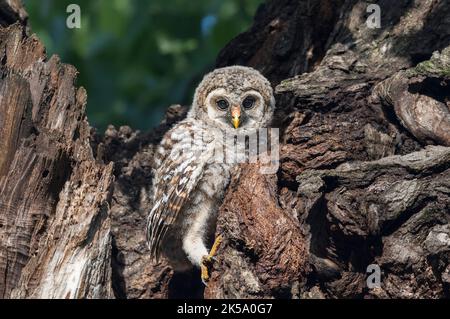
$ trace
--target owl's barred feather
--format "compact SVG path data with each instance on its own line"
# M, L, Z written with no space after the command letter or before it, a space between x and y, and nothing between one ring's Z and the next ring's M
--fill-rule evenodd
M165 138L169 138L179 134L179 139L177 144L170 150L169 155L165 159L164 164L159 171L159 175L163 176L162 183L157 183L157 190L155 193L155 199L159 199L155 203L153 208L148 217L147 230L147 240L152 255L158 260L160 254L161 242L169 228L176 220L184 204L202 176L202 169L205 164L198 156L192 156L185 159L180 155L187 144L191 144L192 135L188 134L189 120L185 120L173 129L167 133ZM196 155L202 155L201 153Z

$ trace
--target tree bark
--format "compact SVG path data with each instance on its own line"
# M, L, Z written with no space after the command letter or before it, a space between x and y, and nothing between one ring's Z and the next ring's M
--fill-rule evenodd
M223 237L209 285L204 289L198 272L175 274L165 260L155 264L150 260L145 241L145 219L151 207L153 152L164 132L185 116L187 108L178 105L169 107L165 120L157 129L144 133L127 127L115 128L110 126L104 134L98 134L90 127L85 113L86 91L75 86L76 68L60 62L57 56L47 57L42 42L28 30L26 14L19 1L0 1L0 298L166 298L170 297L243 298L450 298L450 116L449 99L450 55L450 6L447 0L422 0L376 1L381 10L381 29L369 29L365 22L369 14L365 10L374 1L326 0L304 1L272 0L259 7L252 27L229 43L218 55L217 66L240 64L255 67L268 77L276 90L277 108L273 127L280 127L280 167L276 174L262 175L256 165L243 164L236 170L219 213L217 230ZM367 285L368 265L377 265L381 271L381 285L374 288Z

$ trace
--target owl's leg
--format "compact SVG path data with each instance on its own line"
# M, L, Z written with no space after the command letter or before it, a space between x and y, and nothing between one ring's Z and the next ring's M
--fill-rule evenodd
M202 282L206 283L209 279L209 270L214 260L214 256L221 241L220 235L216 240L209 254L204 242L205 234L207 227L209 215L209 210L201 207L196 207L199 211L189 225L186 230L185 236L183 238L183 249L191 263L201 269Z
M201 274L202 282L206 285L210 278L210 274L209 274L212 263L215 259L215 257L217 250L219 246L222 241L222 236L220 235L216 237L215 241L211 249L209 254L202 257L201 270Z
M207 225L207 211L201 206L196 208L199 210L195 213L191 211L187 211L185 215L193 217L186 218L185 232L182 241L183 247L182 247L187 257L192 264L200 268L202 263L203 256L207 255L208 251L204 243L205 234Z

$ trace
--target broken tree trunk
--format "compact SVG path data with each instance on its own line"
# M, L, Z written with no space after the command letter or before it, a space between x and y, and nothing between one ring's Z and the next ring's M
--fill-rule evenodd
M1 61L0 110L1 151L0 158L0 275L0 298L43 297L54 298L109 297L113 296L110 283L111 273L110 261L111 245L109 205L113 183L112 164L102 164L95 160L90 144L91 129L85 115L86 93L83 88L76 88L74 84L77 71L72 66L62 64L55 55L47 60L44 48L36 36L28 36L22 21L9 25L3 25L0 30ZM4 9L7 3L3 2L0 8Z
M325 0L307 1L273 0L259 7L252 27L229 43L218 56L217 66L237 64L253 66L265 74L276 88L277 108L273 127L280 127L280 168L276 174L262 176L254 165L241 165L231 183L219 214L217 230L225 239L219 250L211 281L206 289L201 285L198 272L175 274L164 260L157 264L150 260L145 243L145 219L152 206L150 199L154 149L163 133L186 114L186 107L170 106L164 123L151 132L143 133L127 127L109 128L102 136L89 127L85 113L86 92L74 85L76 70L53 57L47 58L41 42L26 29L26 14L18 1L0 1L0 148L0 298L67 298L128 298L204 297L209 298L441 298L450 296L450 118L448 89L450 73L450 7L447 0L420 1L416 0L378 1L381 11L381 29L368 29L366 8L374 1ZM374 288L366 284L368 265L377 265L381 272L381 284Z

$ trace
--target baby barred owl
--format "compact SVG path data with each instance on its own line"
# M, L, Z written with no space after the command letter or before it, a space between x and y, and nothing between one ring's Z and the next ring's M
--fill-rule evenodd
M233 66L215 70L204 77L196 90L192 106L186 118L167 132L158 148L155 156L157 168L154 177L154 206L147 219L147 238L151 254L157 259L162 251L175 270L183 271L195 265L201 268L202 281L206 284L209 278L209 269L221 237L217 237L209 253L204 241L213 236L217 212L223 199L225 190L230 180L230 173L237 161L227 160L227 150L226 145L235 142L234 136L255 134L258 129L267 127L272 117L275 105L275 101L269 81L257 71L249 67Z

